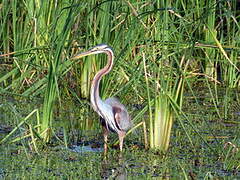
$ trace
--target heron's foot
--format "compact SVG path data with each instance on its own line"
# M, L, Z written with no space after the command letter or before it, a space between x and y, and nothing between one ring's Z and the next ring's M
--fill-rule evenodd
M107 152L107 143L104 143L104 154L108 153Z

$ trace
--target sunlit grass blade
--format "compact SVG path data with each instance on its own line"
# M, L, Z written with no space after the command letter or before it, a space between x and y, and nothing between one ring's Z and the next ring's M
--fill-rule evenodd
M37 116L37 118L39 118L39 114L38 109L33 110L31 113L30 113L24 118L23 119L11 132L0 141L0 144L5 143L12 135L13 137L14 132L15 134L16 132L21 126L25 124L30 117L34 115L32 114L36 114ZM20 137L19 141L21 139ZM28 137L27 135L26 137ZM38 120L39 122L39 119Z

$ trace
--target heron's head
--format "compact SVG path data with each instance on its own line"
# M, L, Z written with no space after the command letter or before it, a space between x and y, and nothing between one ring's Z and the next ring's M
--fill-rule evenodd
M112 48L105 44L100 44L98 45L94 46L96 47L90 48L90 49L86 51L76 55L77 56L75 56L70 59L78 59L82 57L95 54L104 53L108 51L111 51L112 53Z

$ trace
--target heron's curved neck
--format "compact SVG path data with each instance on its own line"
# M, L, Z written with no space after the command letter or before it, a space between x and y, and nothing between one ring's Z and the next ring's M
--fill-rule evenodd
M95 111L97 111L102 117L101 109L100 109L102 101L99 95L99 87L100 81L104 75L108 74L111 70L113 66L113 63L114 57L113 53L111 49L107 50L105 50L104 53L107 54L108 58L108 61L105 67L100 70L94 77L92 82L91 91L91 103Z

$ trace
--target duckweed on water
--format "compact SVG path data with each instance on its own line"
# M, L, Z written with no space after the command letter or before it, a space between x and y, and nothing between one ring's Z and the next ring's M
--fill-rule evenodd
M136 177L139 179L166 178L178 178L191 177L199 179L207 177L240 177L238 169L231 168L234 164L234 162L230 160L235 156L239 156L239 152L229 154L227 158L226 152L233 149L230 147L223 149L223 144L209 140L209 143L214 144L215 152L211 151L208 147L199 140L196 140L195 148L191 148L185 140L184 134L180 137L172 137L172 143L168 153L162 154L157 151L152 151L136 148L136 146L128 142L127 146L121 156L118 150L110 149L106 157L101 152L97 153L96 152L76 153L69 149L48 148L44 150L39 154L35 154L30 151L25 149L22 145L14 146L15 145L1 146L0 165L1 163L1 177L7 179L14 179L18 178L23 179L27 179L30 177L37 177L40 179L77 179L111 179L120 178L135 179ZM235 162L235 168L236 166L238 162Z
M167 153L164 154L157 151L149 150L145 150L143 144L143 137L141 129L137 129L126 138L124 151L121 157L118 150L114 149L110 149L106 157L103 156L102 152L73 152L72 146L90 146L95 143L98 148L103 146L100 127L91 132L79 130L75 131L75 126L70 126L69 143L70 149L62 148L64 145L58 145L59 141L54 140L54 145L48 146L39 150L39 154L33 153L26 139L15 144L5 144L0 146L0 177L3 179L27 179L30 177L36 177L39 179L125 179L143 179L166 178L176 179L185 177L194 179L213 178L240 178L239 165L240 153L238 149L239 139L239 127L236 112L233 112L232 119L224 121L220 120L214 111L210 111L210 107L207 112L204 106L196 106L192 104L191 109L185 107L189 117L201 135L201 137L190 127L187 121L184 122L189 134L192 138L192 144L188 141L186 133L181 127L177 120L174 124L172 134L170 147ZM19 104L15 107L18 112L26 114L30 111L34 104L28 109L23 104ZM11 127L1 125L1 139L6 129L8 133ZM110 142L112 144L117 135L111 134ZM73 112L73 119L77 119L78 114ZM71 124L71 119L63 118L67 122ZM61 139L63 133L56 133ZM60 127L68 123L59 123ZM73 106L71 110L77 112ZM232 109L236 109L234 103ZM4 124L10 124L6 120ZM61 131L58 126L57 131ZM200 138L205 138L205 142ZM60 120L62 116L60 114L59 119ZM24 111L20 110L24 107ZM68 114L68 111L64 113Z

